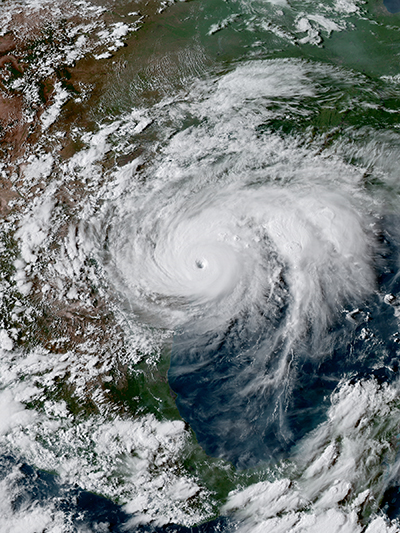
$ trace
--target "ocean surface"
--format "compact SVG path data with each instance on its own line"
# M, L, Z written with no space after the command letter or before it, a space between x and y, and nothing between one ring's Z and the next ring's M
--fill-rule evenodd
M400 2L396 0L164 0L4 0L0 7L0 527L1 533L400 533Z

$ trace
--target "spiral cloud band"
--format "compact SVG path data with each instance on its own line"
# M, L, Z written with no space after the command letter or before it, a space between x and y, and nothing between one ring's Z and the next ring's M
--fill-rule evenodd
M361 295L373 286L373 274L371 266L371 239L361 214L348 198L320 187L308 187L281 188L271 184L244 187L237 184L229 185L216 192L206 188L189 196L181 189L186 185L178 183L164 206L161 192L155 195L136 213L129 213L110 240L114 267L131 300L144 312L151 313L166 321L165 326L175 328L199 319L209 328L225 325L238 314L255 306L263 307L265 314L271 312L278 301L288 298L290 302L292 327L307 318L317 321L329 321L329 313L348 298Z
M186 101L164 106L159 121L178 121L178 132L166 138L161 155L147 165L145 184L133 187L105 207L98 231L103 262L118 298L135 319L158 328L167 328L175 332L169 376L170 385L178 394L178 408L195 430L200 441L210 453L251 464L297 440L295 414L307 400L294 389L318 388L316 404L323 402L321 379L336 386L342 372L310 382L303 368L311 364L311 375L318 376L318 367L331 358L339 344L344 347L346 334L338 335L345 306L355 306L373 292L375 285L375 260L379 252L371 201L359 186L361 174L337 158L325 158L301 144L295 136L283 136L264 129L266 122L286 109L288 91L312 98L306 64L282 62L252 62L223 77L215 85L206 83L192 89L196 105ZM280 83L273 81L278 66ZM309 428L305 422L301 434Z

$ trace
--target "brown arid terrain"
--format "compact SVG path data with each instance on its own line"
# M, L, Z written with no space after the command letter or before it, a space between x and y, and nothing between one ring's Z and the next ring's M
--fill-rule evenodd
M51 354L75 353L79 360L90 345L103 346L98 366L111 367L103 359L123 349L122 335L109 310L91 281L85 278L84 270L91 267L82 265L82 295L73 299L63 298L49 270L53 259L60 251L60 245L71 227L79 224L81 206L87 193L85 186L78 180L66 186L61 183L54 187L52 183L58 179L61 171L59 165L66 161L82 147L79 137L70 134L74 128L83 133L95 128L93 109L97 107L109 73L115 63L114 56L137 27L134 16L132 23L122 26L121 17L109 15L107 10L86 4L86 10L73 3L59 2L56 9L50 2L43 1L37 5L16 6L4 15L3 33L0 37L0 215L3 237L8 243L8 259L3 258L4 274L12 288L8 300L8 310L3 313L3 328L14 328L16 345L24 349L40 345ZM53 228L49 235L47 259L39 260L29 277L32 288L27 294L21 294L16 284L14 262L19 260L18 246L14 239L25 213L29 213L32 203L39 202L49 194L50 188L53 205L67 216L55 217ZM75 411L99 408L92 403L85 405L72 399L76 393L76 387L72 383L56 385L60 395L69 402ZM16 319L14 311L15 301L22 301L27 308L34 310L35 320L27 322L23 315ZM47 157L50 162L45 176L29 170L32 161L39 161ZM96 377L88 379L82 392L85 396L91 390L103 387L100 371ZM126 383L120 363L116 362L116 388L119 378ZM94 55L103 53L106 48L111 48L104 59L97 59ZM124 30L117 33L113 43L112 28ZM85 32L83 38L78 30Z
M6 82L10 80L14 75L19 76L23 75L24 68L14 54L17 47L16 41L14 37L8 34L0 39L0 110L1 143L2 147L2 151L12 155L20 152L22 146L26 140L28 134L29 128L24 119L24 100L23 95L11 90L7 88ZM2 201L2 209L4 205Z
M154 35L139 30L160 16L160 4L155 1L119 6L117 2L111 2L113 9L82 3L58 2L56 7L46 0L37 3L17 4L3 17L3 29L0 35L0 219L2 223L2 240L7 251L1 262L2 275L9 287L0 327L13 332L13 343L23 351L39 346L47 351L49 362L67 354L69 363L62 378L57 378L50 387L54 396L67 402L73 412L97 412L110 408L123 411L127 409L118 392L129 384L129 359L140 360L142 355L131 350L119 322L98 284L97 265L81 250L78 236L82 213L88 203L95 205L109 170L128 163L141 153L140 145L122 154L105 151L96 163L95 180L87 179L85 167L70 172L73 157L88 150L87 136L95 138L106 107L110 108L110 122L119 116L104 96L112 91L112 82L121 78L129 61L132 75L144 85L138 88L152 98L162 87L143 80L157 78L154 68L167 84L170 65L163 60L164 50L148 47ZM25 260L22 249L42 231L47 235L36 249L33 263ZM52 207L46 227L35 226L31 231L28 226L46 202ZM59 265L64 261L77 261L79 255L79 266L72 281ZM94 349L99 356L96 365L80 363L90 359ZM152 31L170 31L166 22L166 30L158 24ZM112 373L113 394L107 386ZM68 247L73 239L73 250Z

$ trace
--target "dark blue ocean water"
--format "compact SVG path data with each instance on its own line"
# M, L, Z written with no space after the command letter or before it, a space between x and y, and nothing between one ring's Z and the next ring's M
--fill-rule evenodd
M378 282L374 293L366 300L341 302L328 328L322 335L314 330L312 323L290 346L284 333L290 305L289 294L276 315L270 317L259 305L241 313L217 330L200 332L196 324L175 335L168 378L170 386L177 395L176 402L181 416L193 429L201 446L211 456L224 458L241 470L275 463L283 458L289 458L292 451L307 434L325 420L331 403L331 395L343 379L352 382L371 380L383 384L399 379L399 326L395 311L400 301L383 298L389 294L400 294L399 262L400 242L400 219L387 216L380 221L381 225L379 254L373 258ZM151 533L198 533L229 532L235 530L235 523L224 517L190 528L175 524L158 527L150 525L126 526L132 516L126 513L123 507L106 498L86 491L77 486L62 484L57 476L37 469L14 456L1 456L0 461L0 480L4 480L14 468L21 474L14 482L17 488L13 493L12 508L16 516L25 509L36 506L55 509L65 517L64 523L72 531ZM363 127L371 121L380 128L385 128L383 108L386 101L390 120L386 117L388 126L397 120L396 92L393 85L381 93L379 103L363 110L358 119ZM333 31L332 50L341 57L336 63L342 65L342 57L370 57L370 49L364 44L367 34L374 45L379 41L371 31L359 30L360 47L348 54L347 43L343 54L339 44L350 38L352 22L337 40ZM323 143L328 145L339 130L333 129L336 124L345 124L344 118L360 106L361 96L336 113L328 106L318 119L330 131ZM400 489L396 478L382 496L380 507L390 519L400 518ZM283 117L267 126L284 134L292 132L292 119ZM319 29L326 41L313 52L316 60L331 61L322 55L329 43L329 36ZM400 13L400 0L384 0L383 4L390 13ZM237 28L230 22L241 20L227 15L226 30L237 38ZM225 67L231 62L230 40L226 40ZM278 374L283 362L286 369L280 380L269 379ZM299 46L294 46L288 54L298 55ZM208 35L213 43L214 33L208 33L210 25L206 16ZM277 56L281 55L281 43L276 41ZM225 48L220 44L212 44L219 50ZM286 6L279 17L287 16ZM397 18L386 16L390 23ZM398 72L388 69L393 76ZM229 3L223 2L224 11ZM222 32L217 32L217 40Z
M208 454L225 458L240 468L252 467L287 456L293 446L307 433L325 419L330 402L329 397L343 377L355 380L373 379L382 383L399 378L398 329L393 306L384 302L384 294L400 292L400 279L397 274L400 246L399 219L387 216L382 222L381 241L381 254L376 259L379 283L376 293L369 301L359 302L358 311L350 314L342 311L328 333L329 343L317 342L310 331L293 349L289 371L285 380L278 386L254 386L260 376L266 377L280 362L285 345L283 340L272 349L268 341L269 335L285 317L285 307L277 323L265 317L261 330L255 332L249 328L245 317L231 322L226 330L203 335L187 333L175 336L168 378L171 386L178 395L177 404L181 415L193 428L199 442ZM17 467L20 473L12 506L16 514L33 503L46 508L49 504L65 515L65 523L70 524L71 530L107 531L115 533L208 533L233 531L236 525L225 517L191 528L173 524L162 527L143 525L126 527L130 517L121 506L101 496L60 483L58 476L35 469L11 456L2 456L0 460L0 480L5 478L13 468ZM387 489L382 498L381 508L391 519L400 517L400 488L395 484ZM265 350L273 353L266 363ZM361 333L364 329L368 331L367 337Z
M343 378L353 381L371 379L381 382L390 382L399 377L398 336L398 325L393 306L384 301L384 294L400 292L400 280L397 275L399 251L398 220L387 216L382 225L380 256L376 258L378 285L376 293L367 301L352 302L353 307L345 305L321 339L311 329L293 345L288 356L290 360L285 376L277 383L268 383L268 377L273 375L285 357L285 339L279 338L277 343L275 333L281 321L285 321L285 311L275 323L266 317L258 331L254 332L243 317L233 320L225 331L200 334L187 331L174 339L169 376L170 387L178 394L177 405L181 415L194 430L201 446L212 456L223 457L239 468L253 467L264 462L275 461L287 455L291 449L307 433L325 420L331 394ZM269 339L275 339L273 346Z
M156 527L149 525L128 526L127 522L133 516L127 514L122 507L103 497L83 490L78 487L72 487L60 483L56 475L35 469L11 456L0 456L0 481L8 476L11 469L18 468L17 489L12 504L13 511L17 517L18 512L27 508L31 505L39 506L45 509L50 505L57 512L61 512L64 516L64 525L69 525L68 531L77 532L85 531L119 533L200 533L229 532L233 526L227 518L221 518L196 527L188 528L183 526L171 524L163 527Z
M395 13L400 12L400 0L384 0L383 3L387 10L391 13Z

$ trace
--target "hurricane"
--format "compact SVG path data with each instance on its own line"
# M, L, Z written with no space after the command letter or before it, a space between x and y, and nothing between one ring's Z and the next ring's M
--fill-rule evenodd
M115 234L112 227L108 233L110 262L135 305L139 302L143 312L163 316L167 327L183 327L191 321L207 330L225 326L238 316L258 309L271 318L283 314L283 309L291 302L287 327L295 334L301 334L301 321L328 323L336 308L347 298L360 298L373 287L372 265L374 252L373 234L368 225L368 217L349 198L311 182L282 186L271 183L226 183L221 187L200 186L183 180L170 190L155 193L137 213L128 213Z
M12 533L108 533L395 533L400 531L400 476L399 447L400 242L399 173L400 82L397 50L400 8L395 1L324 0L320 3L288 0L96 1L5 0L0 22L0 530Z
M184 101L167 105L162 120L178 115L193 122L166 142L160 157L149 166L145 185L106 204L92 231L97 235L99 256L120 304L131 317L174 333L168 381L178 395L177 404L183 418L188 421L208 453L225 458L242 468L279 458L324 417L327 391L332 391L342 378L345 366L349 374L356 369L358 358L349 357L346 346L354 326L348 314L374 295L385 246L380 242L383 228L373 200L362 187L362 175L338 158L331 160L317 153L316 146L305 146L296 135L282 135L267 129L265 122L274 120L278 101L285 111L288 91L314 98L308 64L295 61L255 61L241 66L217 81L193 88ZM341 74L320 65L321 75L336 78ZM193 103L193 93L202 95Z

